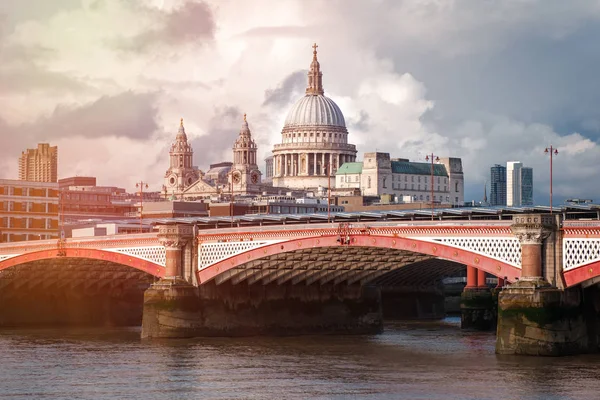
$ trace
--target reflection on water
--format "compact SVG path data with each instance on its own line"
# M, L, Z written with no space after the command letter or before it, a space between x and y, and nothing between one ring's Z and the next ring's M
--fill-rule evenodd
M74 329L0 330L0 399L93 399L138 398L149 399L487 399L595 399L600 388L600 357L596 355L560 358L501 357L494 354L495 336L491 333L464 332L459 329L459 318L450 318L440 322L388 324L382 335L348 336L318 336L287 338L218 338L185 340L141 341L139 329Z

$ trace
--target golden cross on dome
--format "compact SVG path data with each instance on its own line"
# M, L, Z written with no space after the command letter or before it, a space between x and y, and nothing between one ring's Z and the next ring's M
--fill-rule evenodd
M183 127L183 118L181 118L180 121L180 126Z
M246 120L246 114L245 112L243 116L244 120L245 122Z
M318 46L315 42L312 47L313 48L313 52L316 53L317 51Z

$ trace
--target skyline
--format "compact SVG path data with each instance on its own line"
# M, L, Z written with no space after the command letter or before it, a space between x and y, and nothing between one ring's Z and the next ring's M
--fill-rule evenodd
M160 190L168 162L168 151L182 116L195 153L195 164L206 172L208 164L231 160L232 148L245 112L262 160L277 142L288 110L304 91L313 42L318 43L325 93L338 103L348 123L349 141L357 145L359 153L384 149L392 155L422 162L427 152L463 158L465 174L465 200L481 200L491 166L516 158L535 169L534 202L548 204L549 160L542 151L552 143L561 153L554 161L554 196L557 203L568 197L599 198L600 190L589 184L597 177L600 93L593 69L598 55L592 51L599 32L600 7L586 2L507 2L491 5L457 2L381 1L371 8L360 2L285 2L254 1L245 5L233 2L60 0L52 3L30 0L0 5L0 50L8 62L0 67L0 156L5 178L16 178L19 153L43 141L59 146L59 176L96 175L101 183L132 189L140 178L150 182L152 190ZM403 24L381 23L396 18Z

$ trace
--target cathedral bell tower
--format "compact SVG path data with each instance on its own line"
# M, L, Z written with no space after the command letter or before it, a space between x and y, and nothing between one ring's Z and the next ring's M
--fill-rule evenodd
M193 150L191 146L188 142L183 123L183 119L181 119L180 124L176 138L171 147L169 153L170 165L168 170L166 171L164 185L166 195L180 195L186 188L190 186L199 179L199 171L193 165Z
M233 164L229 179L234 194L260 194L261 173L257 165L257 146L252 138L245 113L244 118L239 135L233 147Z

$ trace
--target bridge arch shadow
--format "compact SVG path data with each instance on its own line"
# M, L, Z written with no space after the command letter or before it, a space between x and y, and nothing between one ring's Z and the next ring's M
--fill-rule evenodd
M137 326L141 324L144 291L159 277L163 275L165 268L149 261L107 251L66 248L40 251L10 258L0 262L0 326Z

